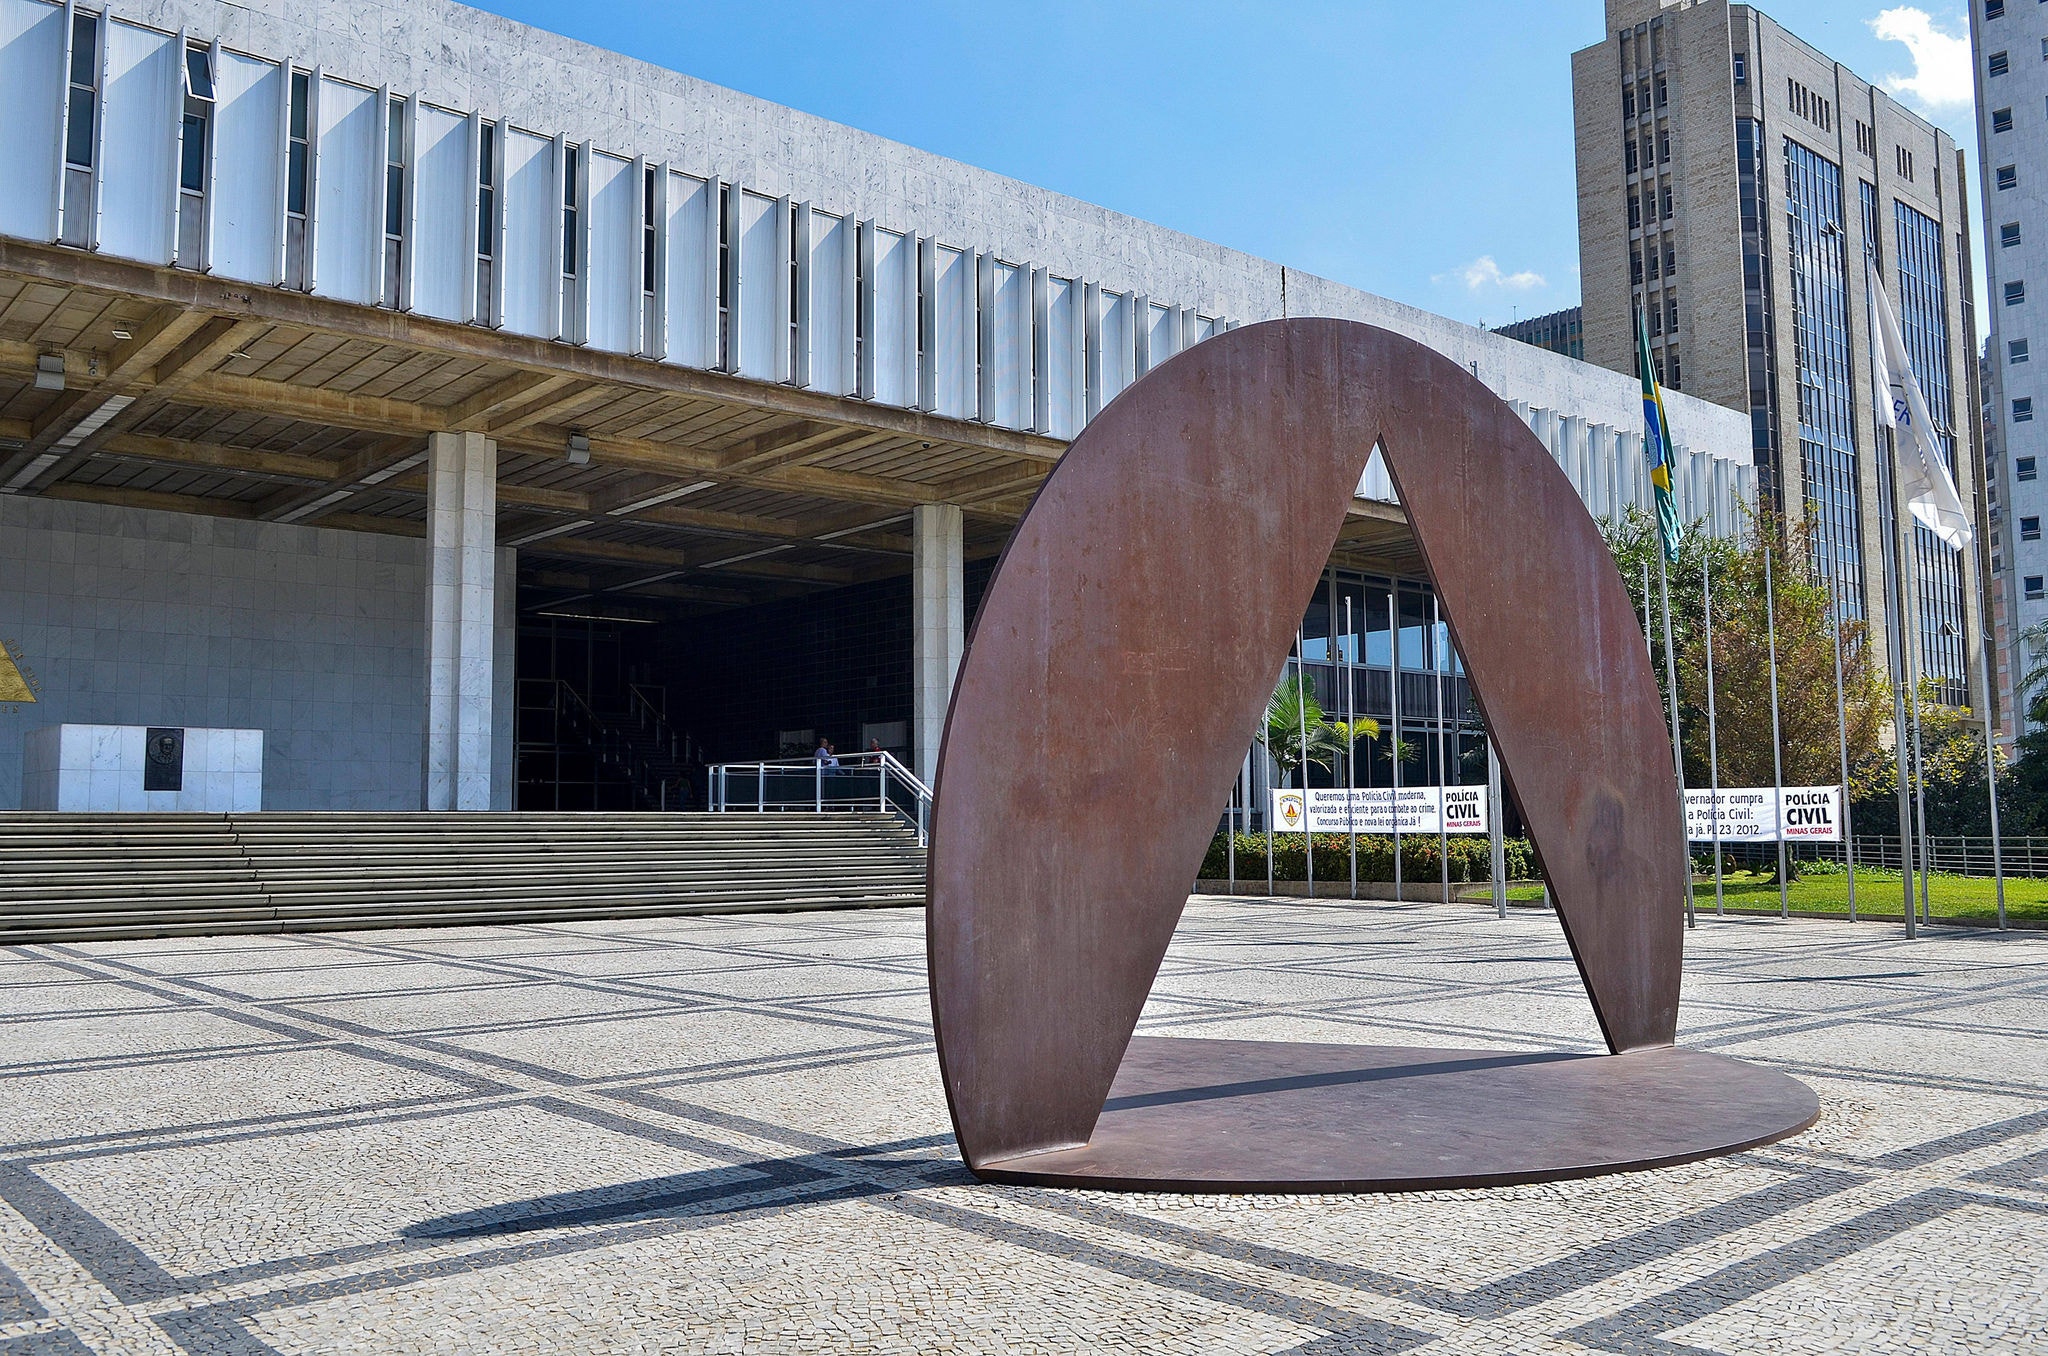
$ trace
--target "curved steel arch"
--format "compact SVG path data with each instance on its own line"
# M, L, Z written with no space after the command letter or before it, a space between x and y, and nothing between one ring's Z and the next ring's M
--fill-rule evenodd
M1658 693L1630 599L1596 527L1539 439L1471 373L1414 340L1351 321L1295 318L1247 326L1202 343L1142 377L1085 429L1047 480L1008 546L981 605L959 673L940 757L929 863L928 956L934 1021L947 1096L964 1158L975 1169L1088 1144L1239 764L1374 445L1381 446L1551 885L1552 895L1609 1048L1619 1054L1673 1043L1683 935L1676 894L1686 847Z

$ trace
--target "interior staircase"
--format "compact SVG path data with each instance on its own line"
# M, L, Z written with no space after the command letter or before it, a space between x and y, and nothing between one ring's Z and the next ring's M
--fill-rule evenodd
M919 905L924 901L924 854L915 831L895 815L841 812L820 814L267 812L241 815L0 813L0 943L596 919L655 915Z

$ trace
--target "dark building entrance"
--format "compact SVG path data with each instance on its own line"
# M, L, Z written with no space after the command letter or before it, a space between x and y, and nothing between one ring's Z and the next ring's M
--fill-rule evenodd
M704 807L707 764L809 756L823 737L843 753L867 749L872 740L907 763L911 758L913 650L911 583L906 575L759 604L694 613L636 598L631 605L551 604L546 590L522 587L517 652L517 808L651 810ZM966 608L970 618L994 568L992 557L964 565Z

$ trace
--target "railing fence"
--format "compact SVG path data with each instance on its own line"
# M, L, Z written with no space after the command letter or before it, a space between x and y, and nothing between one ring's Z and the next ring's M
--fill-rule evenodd
M714 764L708 768L708 804L714 812L871 811L897 814L916 829L920 846L927 844L931 792L917 776L892 755L885 751L842 755L832 767L815 758Z

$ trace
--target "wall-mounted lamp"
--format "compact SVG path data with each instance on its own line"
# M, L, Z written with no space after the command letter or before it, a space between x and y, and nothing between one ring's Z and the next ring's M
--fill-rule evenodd
M59 353L44 353L37 358L34 386L38 390L61 391L66 388L64 356Z
M573 465L587 465L590 461L591 450L588 436L581 433L572 432L567 438L566 449L566 460Z

